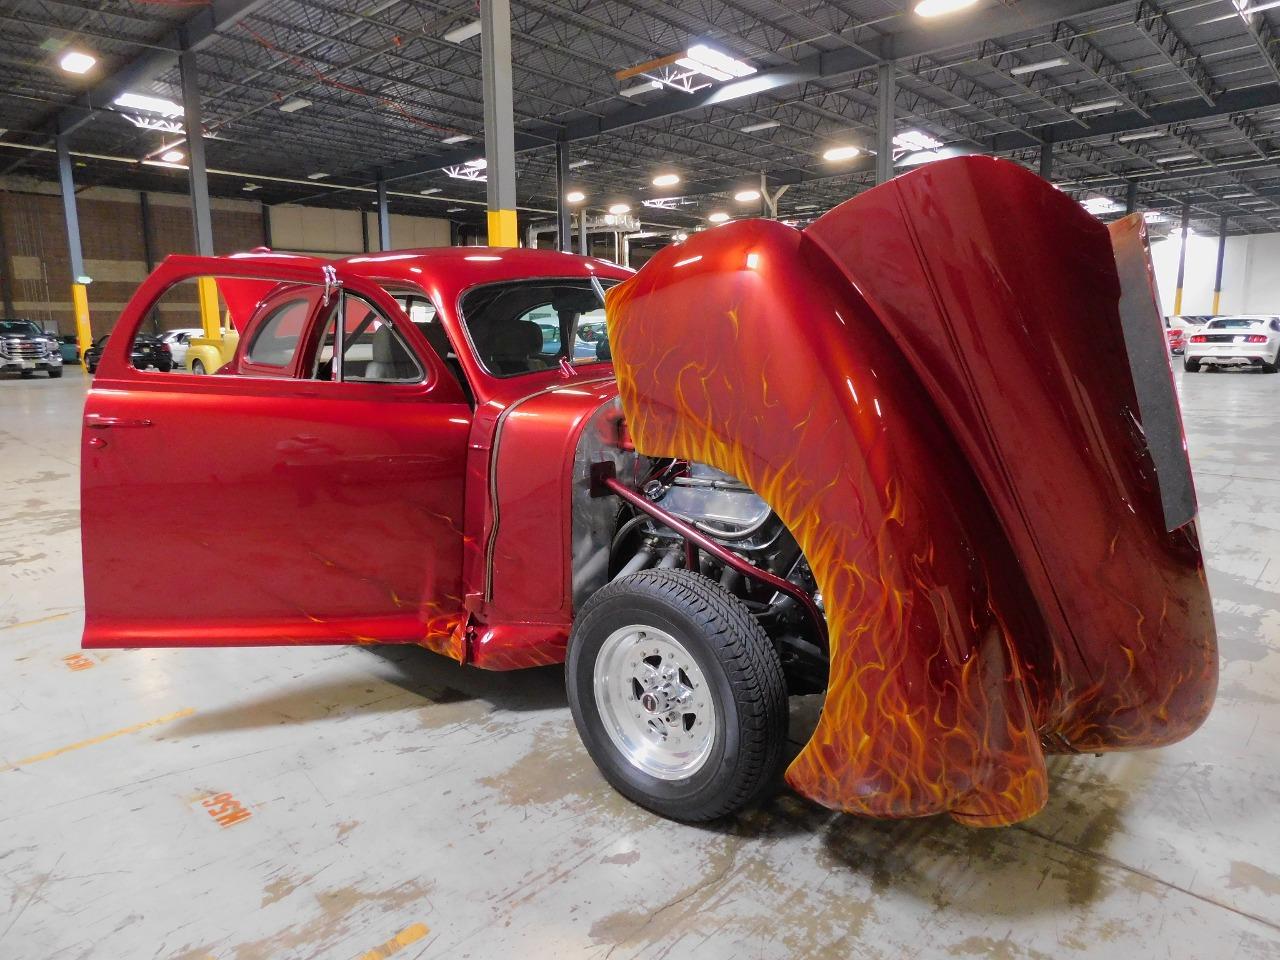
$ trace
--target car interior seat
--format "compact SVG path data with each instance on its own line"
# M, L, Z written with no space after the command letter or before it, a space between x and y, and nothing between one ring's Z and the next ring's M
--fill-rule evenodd
M372 340L372 356L360 379L367 380L394 381L410 381L418 379L421 373L416 362L389 325L384 323L374 332Z
M542 330L536 323L526 320L513 320L490 329L487 342L481 350L485 362L491 371L500 375L507 375L545 369L547 365L541 356L543 344Z

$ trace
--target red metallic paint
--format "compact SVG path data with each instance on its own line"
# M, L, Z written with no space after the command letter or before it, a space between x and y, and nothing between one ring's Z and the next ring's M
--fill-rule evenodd
M82 476L86 611L85 646L168 646L285 643L414 642L485 668L506 669L562 661L570 614L567 603L568 553L552 553L559 568L503 561L502 588L524 598L546 595L543 614L509 604L510 616L470 606L465 597L483 590L483 568L464 567L464 553L488 537L487 481L495 415L529 395L550 390L535 417L508 417L509 462L503 478L504 521L535 542L567 544L573 440L585 415L613 394L598 381L609 365L585 365L567 380L558 369L510 379L491 378L474 361L455 307L463 292L477 283L534 277L627 277L630 273L606 263L552 252L453 248L355 257L335 263L338 279L395 318L429 373L425 384L327 383L297 378L311 358L302 350L287 369L252 364L244 358L256 323L303 285L318 302L326 263L315 258L257 253L216 260L172 256L142 285L117 324L87 402ZM173 282L214 274L236 302L244 335L228 376L198 377L138 371L129 366L125 347L155 301ZM480 406L477 416L439 360L381 287L425 292L434 302ZM100 428L103 419L150 422L145 429Z
M831 632L830 684L820 726L787 773L796 790L833 807L882 817L944 812L973 825L1001 825L1033 815L1046 801L1043 750L1099 750L1158 745L1184 737L1201 723L1213 699L1217 661L1211 610L1194 525L1166 533L1151 458L1137 423L1137 407L1117 310L1120 288L1107 229L1064 195L1014 165L978 157L933 164L846 202L802 232L763 220L727 225L660 252L637 276L608 294L610 340L629 429L645 454L694 458L743 478L778 511L806 552L823 594Z

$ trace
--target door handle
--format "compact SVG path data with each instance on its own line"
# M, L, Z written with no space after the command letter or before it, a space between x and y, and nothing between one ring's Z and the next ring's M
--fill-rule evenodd
M132 418L92 415L85 417L85 426L89 429L94 429L98 430L119 427L140 428L153 426L153 420L142 418Z

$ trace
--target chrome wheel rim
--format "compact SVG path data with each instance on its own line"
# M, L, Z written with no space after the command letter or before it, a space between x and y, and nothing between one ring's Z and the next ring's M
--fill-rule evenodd
M614 631L606 638L595 661L593 681L595 699L601 721L612 743L632 766L661 780L680 780L695 774L707 761L716 736L715 704L704 674L688 650L671 634L647 625L630 625Z

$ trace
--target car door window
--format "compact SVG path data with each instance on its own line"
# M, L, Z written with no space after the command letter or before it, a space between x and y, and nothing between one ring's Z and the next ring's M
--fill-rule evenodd
M324 333L316 351L313 366L313 379L348 382L397 383L415 383L424 380L423 368L391 320L365 299L355 294L344 293L324 328ZM341 332L341 351L336 349L339 328Z
M293 359L309 312L310 303L308 299L301 297L287 301L276 307L260 325L245 358L252 363L283 368L289 366Z

